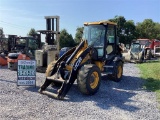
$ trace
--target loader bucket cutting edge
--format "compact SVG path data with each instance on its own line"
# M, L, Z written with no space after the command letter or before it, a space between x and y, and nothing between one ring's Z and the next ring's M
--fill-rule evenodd
M40 93L48 96L58 100L65 100L69 99L65 97L66 98L62 97L58 97L58 94L57 94L47 91L46 90L42 91L39 90L38 92Z
M58 95L47 91L42 91L43 94L50 96L56 99L58 99Z
M40 92L39 90L38 92L44 95L46 95L54 99L59 100L63 100L61 101L68 100L70 99L66 96L64 97L58 97L58 94L56 94L45 90Z

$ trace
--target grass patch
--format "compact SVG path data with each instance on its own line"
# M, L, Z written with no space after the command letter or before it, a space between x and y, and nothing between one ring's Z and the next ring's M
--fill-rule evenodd
M144 88L148 90L150 90L154 92L156 92L157 97L157 101L158 101L160 105L160 61L156 61L158 62L150 62L136 65L139 67L139 68L141 72L141 78L147 81L145 83L144 85Z

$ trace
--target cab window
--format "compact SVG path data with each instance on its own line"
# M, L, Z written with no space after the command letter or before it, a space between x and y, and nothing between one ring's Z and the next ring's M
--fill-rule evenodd
M36 39L29 39L29 48L34 50L38 49L38 43Z
M108 28L106 36L107 34L107 37L106 37L109 44L113 44L115 41L115 27L112 25L108 25Z

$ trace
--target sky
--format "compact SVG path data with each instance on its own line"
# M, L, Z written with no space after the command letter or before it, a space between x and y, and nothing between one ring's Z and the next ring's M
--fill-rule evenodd
M132 20L136 23L139 22L143 22L144 19L151 19L155 22L159 22L160 24L160 0L0 0L0 27L2 27L4 32L4 34L15 34L21 36L26 36L32 27L36 30L45 30L46 28L46 22L44 17L47 16L53 16L57 15L60 16L60 30L65 29L73 36L73 39L75 36L77 26L78 27L82 27L84 22L89 22L103 20L107 20L113 18L117 15L120 16L124 16L126 20Z

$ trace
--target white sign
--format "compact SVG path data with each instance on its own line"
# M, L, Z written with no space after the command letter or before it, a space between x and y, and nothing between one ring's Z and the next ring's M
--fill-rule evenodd
M36 61L34 60L18 60L17 73L17 85L20 86L20 85L25 86L29 85L30 86L35 85L36 87Z

